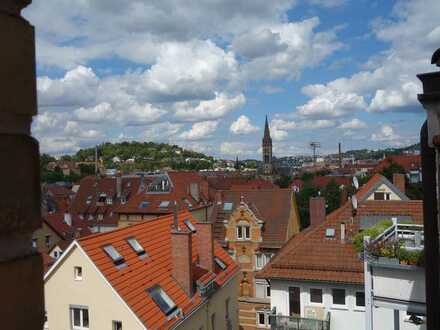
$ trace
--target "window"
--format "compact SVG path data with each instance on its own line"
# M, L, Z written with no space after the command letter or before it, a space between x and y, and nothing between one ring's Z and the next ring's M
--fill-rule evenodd
M74 279L77 280L82 280L82 267L79 266L75 266L74 269Z
M57 259L58 257L58 252L56 251L54 251L54 258Z
M333 228L327 228L325 232L326 239L327 238L331 238L335 237L335 229Z
M147 208L149 204L149 202L147 201L143 201L139 204L139 208Z
M107 205L112 205L113 202L112 197L107 197L106 202Z
M265 258L264 254L259 253L257 254L256 255L256 268L259 269L263 268L264 264L264 256Z
M33 238L32 241L32 246L33 248L37 248L37 244L38 240L37 238Z
M187 227L190 231L194 233L196 232L196 228L195 227L190 221L191 220L186 219L185 221L184 219L184 222Z
M255 296L258 298L270 298L270 286L266 280L256 279L255 282Z
M233 203L229 202L225 202L223 206L223 210L226 211L231 211L233 207Z
M243 225L241 226L237 226L237 238L240 239L250 239L250 227L248 226Z
M355 295L356 301L356 306L359 307L365 307L365 293L361 291L357 291Z
M323 301L323 294L322 289L311 288L310 291L310 302L312 303L316 303L321 304Z
M112 321L112 330L122 330L122 321Z
M144 255L146 254L144 249L137 240L133 237L129 238L127 240L128 243L135 252L140 256Z
M107 245L103 247L104 250L107 254L113 261L114 264L117 265L121 265L123 264L125 260L124 259L116 250L112 245Z
M214 330L215 328L215 316L216 316L214 312L211 316L211 329Z
M391 195L390 193L380 192L375 192L374 195L374 200L390 200Z
M168 208L168 207L170 203L170 201L161 201L159 205L160 208Z
M71 316L71 328L75 330L85 330L89 329L89 316L88 309L85 307L72 307L70 308Z
M270 323L269 312L265 311L258 311L257 314L257 326L260 327L270 327Z
M333 306L334 305L346 305L345 289L332 289Z
M228 267L227 266L222 260L217 257L214 257L214 260L217 265L218 266L223 270L224 270Z
M271 296L271 292L270 285L267 285L266 288L266 296L269 297Z
M225 302L225 318L228 319L229 319L229 312L230 298L228 297Z
M45 238L45 243L46 247L50 247L51 241L51 237L50 235L46 235Z
M170 316L173 312L177 311L177 306L174 302L159 285L155 285L147 290L149 294L152 299L166 316Z
M99 213L97 217L98 220L103 220L103 214L101 213Z

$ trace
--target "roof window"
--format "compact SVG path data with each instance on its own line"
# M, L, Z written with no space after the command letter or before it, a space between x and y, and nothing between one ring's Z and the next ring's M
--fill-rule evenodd
M143 201L139 204L139 208L147 208L149 204L149 202L147 201Z
M333 228L326 228L325 234L326 238L331 238L335 237L335 229Z
M170 203L170 201L161 201L159 207L162 208L168 208L168 207Z
M233 203L229 202L225 202L223 206L223 210L226 211L231 211L233 206Z
M227 266L220 258L216 257L214 257L214 260L217 265L223 270L224 270L228 267Z
M184 222L185 224L191 232L195 233L197 231L195 227L190 221L191 220L188 219L184 220Z
M174 302L167 294L159 285L156 285L146 290L147 291L152 299L166 316L170 316L173 312L177 311L177 306Z
M111 259L116 266L124 264L125 260L124 259L117 251L112 245L107 245L103 247L104 250Z
M131 237L129 238L127 238L127 242L138 255L138 256L142 256L146 254L145 250L144 249L136 239L137 238Z

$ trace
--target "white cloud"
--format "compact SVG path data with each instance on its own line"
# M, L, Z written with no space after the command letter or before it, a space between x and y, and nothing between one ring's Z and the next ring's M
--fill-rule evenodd
M345 4L347 0L308 0L309 3L313 5L316 5L328 8L331 8L341 6Z
M270 124L271 135L274 140L277 141L281 141L285 140L288 136L288 130L291 130L297 127L297 124L293 121L289 121L282 119L273 119Z
M387 124L385 124L381 127L380 131L371 135L371 138L373 141L384 142L388 143L392 145L396 145L397 146L402 144L401 140L402 138L401 136L395 133L393 127Z
M230 97L223 93L216 93L214 98L210 100L202 100L197 105L193 105L192 102L177 102L174 107L176 110L175 115L178 119L182 119L188 121L193 121L213 119L218 119L224 116L230 112L243 106L246 100L243 94L232 97Z
M253 133L258 131L258 127L252 125L249 118L245 115L241 115L241 116L237 118L237 120L232 123L230 127L230 131L235 134L248 134Z
M39 139L40 145L40 149L42 153L48 153L57 155L60 154L68 154L73 153L79 150L80 146L77 140L67 137L43 137Z
M191 128L190 130L186 131L181 134L180 135L181 138L187 140L198 140L210 137L215 131L217 129L218 123L217 121L204 121L202 122L194 123Z
M366 123L356 118L353 118L352 120L344 122L339 125L339 128L344 129L350 129L350 130L354 129L358 129L365 128L367 127Z
M297 107L297 112L300 116L315 118L332 118L344 116L366 108L366 105L362 96L357 95L353 93L338 93L332 90L329 90L324 93L320 94L309 101L305 104Z
M334 127L336 124L334 120L327 120L323 119L325 120L313 120L301 122L300 127L306 129L321 129L325 128Z
M220 153L224 155L233 156L239 156L250 155L254 154L256 151L256 147L245 143L237 142L223 142L220 146Z
M285 89L281 87L277 86L265 85L264 87L263 85L262 91L266 94L274 94L281 93L285 92Z

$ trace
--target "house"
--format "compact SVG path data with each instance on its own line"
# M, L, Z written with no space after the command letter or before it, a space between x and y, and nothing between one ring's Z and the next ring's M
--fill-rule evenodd
M299 232L300 222L294 195L290 189L260 189L256 190L236 190L218 191L212 214L211 221L214 225L215 236L229 254L237 261L241 268L240 281L240 296L239 301L240 329L256 329L258 322L258 318L261 313L267 315L270 310L270 289L265 280L255 279L255 273L263 267L290 237Z
M174 202L176 202L178 210L189 210L198 221L206 221L210 215L211 209L211 204L208 197L208 184L206 180L196 172L171 171L163 174L156 175L152 177L150 183L139 193L124 204L120 205L115 211L118 217L120 227L127 226L141 221L153 219L159 216L173 213L174 209Z
M311 186L320 189L324 189L329 183L334 182L337 184L340 189L342 189L350 185L351 185L351 176L329 175L324 176L314 176L311 180ZM294 179L290 185L293 191L299 192L303 189L304 185L303 180L299 179Z
M239 267L213 238L212 224L198 223L187 210L174 215L168 215L109 232L97 234L74 241L46 274L44 278L45 301L47 316L47 326L49 330L66 329L131 329L238 329L237 291Z
M274 326L291 323L304 324L308 322L309 326L323 326L323 329L340 330L365 330L364 264L353 247L352 240L355 234L364 229L369 228L381 221L394 219L397 223L410 221L419 224L423 221L422 201L411 200L394 184L377 173L356 193L357 208L349 201L328 215L321 221L310 221L314 224L289 240L272 260L257 274L257 278L264 279L270 283L272 320ZM394 315L392 311L382 310L375 314L374 329L385 329L392 328ZM419 329L403 322L407 314L400 311L401 329ZM325 203L315 203L316 206L321 205L322 211L314 210L314 214L325 213ZM397 184L403 180L402 175L394 175ZM267 326L266 320L262 316L260 326Z
M106 176L97 178L96 176L88 176L81 179L78 191L71 203L69 210L70 214L74 217L78 217L86 221L93 232L102 232L116 229L118 225L118 217L115 211L119 206L129 202L132 197L139 193L140 190L151 182L152 178L132 175L117 175L115 176Z
M378 163L374 169L374 173L379 173L392 164L396 164L402 167L405 171L405 173L410 183L418 183L422 182L421 159L421 155L408 154L403 155L397 155L389 156L384 159Z

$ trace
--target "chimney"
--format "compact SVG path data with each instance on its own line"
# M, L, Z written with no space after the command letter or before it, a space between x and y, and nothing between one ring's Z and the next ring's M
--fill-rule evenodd
M222 192L220 191L216 191L215 196L215 200L218 205L222 204Z
M343 221L340 225L340 236L342 244L344 242L345 242L346 227L344 222Z
M310 226L314 226L319 224L325 221L326 213L325 204L325 198L321 197L311 197L309 201Z
M177 201L174 201L173 210L173 227L176 231L177 230L179 229L178 222L177 205Z
M172 269L172 274L174 278L185 292L190 299L193 295L194 291L193 283L192 266L192 233L189 231L185 231L173 228L171 232L171 247Z
M200 198L199 193L199 187L198 183L190 183L189 190L190 188L190 194L195 201L199 202Z
M116 178L116 194L118 199L121 198L122 192L122 178L120 173L117 173Z
M346 203L348 199L348 191L346 186L345 186L341 189L340 196L340 203L341 207L344 203Z
M207 269L209 271L214 271L214 244L213 231L213 227L212 223L197 223L196 225L197 233L196 231L197 239L197 249L199 257L199 265L203 268Z
M405 184L405 175L403 174L398 173L394 173L393 176L393 183L401 192L405 193L406 189Z
M64 214L64 221L68 226L72 226L72 220L71 215L67 210Z

